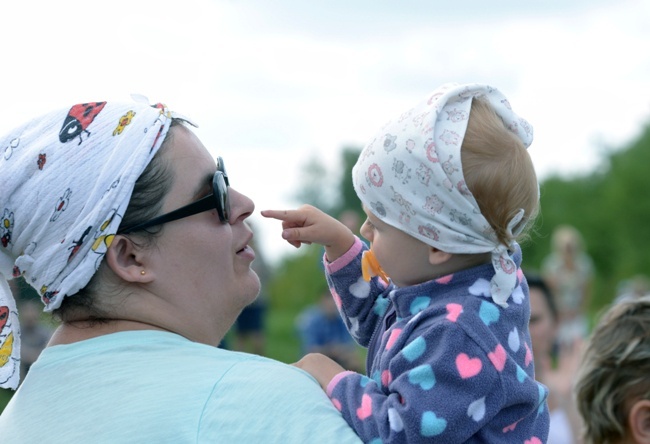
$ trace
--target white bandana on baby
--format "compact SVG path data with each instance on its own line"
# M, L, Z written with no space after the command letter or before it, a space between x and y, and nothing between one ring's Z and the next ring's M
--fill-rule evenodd
M16 389L19 380L20 332L16 306L6 279L21 276L39 292L48 312L58 308L63 298L76 293L86 285L96 271L119 226L130 199L136 181L160 147L170 126L172 114L163 104L151 106L147 103L92 102L80 104L53 112L31 121L0 138L0 387Z
M466 185L461 164L461 147L467 126L473 97L479 97L487 101L511 131L517 135L527 148L532 142L532 128L529 123L515 114L506 98L496 89L486 85L474 84L447 84L437 89L416 106L387 123L376 137L365 147L353 169L353 182L355 190L361 201L381 220L436 248L449 253L492 253L492 262L496 273L491 282L492 300L501 306L508 307L506 302L516 285L516 267L508 252L508 248L499 242L493 229L480 212L478 204ZM509 223L508 229L516 235L523 229L523 209Z

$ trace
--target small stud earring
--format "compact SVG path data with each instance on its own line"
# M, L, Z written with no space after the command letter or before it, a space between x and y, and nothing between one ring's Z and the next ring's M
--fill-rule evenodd
M143 275L145 275L146 271L145 273L145 270L141 270L140 274Z

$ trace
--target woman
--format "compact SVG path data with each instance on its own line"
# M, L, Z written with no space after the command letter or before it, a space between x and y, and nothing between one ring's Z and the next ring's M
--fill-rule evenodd
M548 443L559 444L572 444L580 442L579 438L581 427L581 422L571 392L573 381L579 364L581 344L578 340L572 347L562 346L556 359L554 359L555 350L557 343L558 313L552 293L542 278L534 273L526 273L526 277L529 287L530 307L530 316L529 327L532 343L537 380L548 387L549 395L547 401L550 414L550 425L548 439Z
M594 266L591 258L586 252L582 235L576 228L568 225L560 225L553 230L552 241L552 252L543 260L542 269L544 279L557 299L558 305L559 320L557 337L559 341L565 344L570 344L577 339L585 339L588 333L588 322L586 314L590 305Z
M231 188L222 158L215 162L197 137L163 105L100 102L77 105L36 119L0 139L5 156L0 158L0 209L3 213L0 270L5 277L21 275L39 291L48 311L53 311L63 322L0 417L1 442L308 442L318 429L319 442L358 442L354 435L313 379L299 369L264 358L216 348L243 308L254 300L261 287L250 265L256 256L249 245L253 235L245 223L255 207L250 199ZM16 309L7 287L2 289L0 304L7 316L0 323L0 348L8 359L0 361L0 386L16 388L19 333Z

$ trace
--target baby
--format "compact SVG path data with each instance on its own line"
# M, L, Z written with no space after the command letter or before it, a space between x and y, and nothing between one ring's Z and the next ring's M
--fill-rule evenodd
M353 184L368 217L360 232L371 244L371 251L341 223L310 205L287 211L262 211L262 215L283 221L282 237L295 246L314 242L325 246L325 269L330 289L348 329L357 342L368 348L367 376L349 372L321 354L306 355L297 365L312 374L320 383L344 417L365 442L420 442L433 439L437 442L513 442L535 444L546 442L549 423L545 387L535 381L528 323L530 313L527 284L520 268L522 254L517 242L538 210L539 191L535 171L526 149L532 141L532 127L513 112L506 98L495 88L477 84L445 84L419 103L387 124L363 150L353 170Z

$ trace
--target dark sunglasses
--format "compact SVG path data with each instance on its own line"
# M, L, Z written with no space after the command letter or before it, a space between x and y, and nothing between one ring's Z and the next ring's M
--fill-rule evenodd
M229 185L229 181L222 157L217 157L217 170L212 179L213 193L192 203L165 214L156 217L148 221L118 230L117 234L124 234L141 230L194 215L203 212L216 209L221 223L227 223L230 215L230 206L228 189Z

